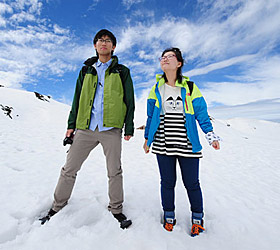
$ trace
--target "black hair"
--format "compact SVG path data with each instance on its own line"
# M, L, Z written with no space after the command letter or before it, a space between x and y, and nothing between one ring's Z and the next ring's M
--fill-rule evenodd
M182 81L182 68L184 64L184 60L182 56L182 54L179 48L171 47L173 48L168 48L163 51L161 56L164 56L165 53L170 52L174 52L175 55L178 61L181 62L181 66L177 69L177 76L176 78L180 84ZM168 81L165 72L162 77L164 78L165 82L167 82Z
M106 29L101 29L101 30L97 32L93 40L93 42L94 46L97 42L99 38L100 39L104 36L108 36L111 40L113 44L113 46L116 46L117 42L116 38L113 33ZM96 52L97 56L98 56L97 50ZM113 51L111 53L113 56Z

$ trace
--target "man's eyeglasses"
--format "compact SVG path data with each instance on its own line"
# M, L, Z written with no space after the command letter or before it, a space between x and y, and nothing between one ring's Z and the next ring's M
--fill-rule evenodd
M177 55L173 54L171 55L163 56L159 58L159 61L162 61L168 59L169 60Z
M103 40L105 39L98 39L98 42L101 43L105 42L106 44L109 43L113 42L109 39Z

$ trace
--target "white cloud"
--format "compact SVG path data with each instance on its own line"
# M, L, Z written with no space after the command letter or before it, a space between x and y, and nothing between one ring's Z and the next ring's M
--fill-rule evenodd
M151 18L155 16L155 12L152 10L141 9L141 10L139 9L137 10L132 12L131 15L135 16L133 17L142 18Z
M254 102L260 100L278 98L279 96L280 88L275 84L267 81L265 82L250 83L244 82L245 83L237 82L217 82L219 83L212 82L208 82L208 87L202 90L202 92L206 99L209 105L215 105L215 103L220 103L226 105L236 105L245 104L249 102Z
M59 25L55 24L53 25L54 33L57 34L69 34L69 30L61 27Z
M4 3L0 3L0 28L1 26L4 27L6 26L6 21L4 17L1 16L5 14L6 13L8 13L9 14L13 12L13 10L8 4Z
M20 12L22 13L17 13L13 15L10 19L12 21L16 23L20 23L28 21L29 22L35 21L36 19L36 17L32 14L24 12Z
M8 13L12 13L13 11L13 10L10 5L9 5L5 3L0 3L0 15L3 14Z
M8 19L8 21L15 25L20 23L27 22L31 22L36 21L41 12L42 6L42 5L41 1L35 0L16 0L14 1L7 1L6 4L6 9L8 9L8 13L14 13Z
M261 81L265 81L270 80L277 81L279 82L280 76L280 72L279 68L280 62L280 58L279 54L271 57L265 57L257 63L252 64L255 65L249 69L246 73L244 77L245 79L252 80L257 79L255 80ZM279 87L280 85L279 83L278 83Z
M91 5L89 6L88 10L95 10L95 8L101 0L93 0Z
M15 88L20 88L22 87L21 82L23 82L28 79L24 79L27 78L26 74L19 71L17 72L13 72L11 75L11 72L4 71L0 71L0 85L2 85L6 87L11 87L11 86Z
M127 27L122 31L120 43L118 44L119 52L126 51L130 48L135 48L135 44L141 47L151 47L160 50L165 46L179 46L189 60L199 59L205 61L216 59L225 60L228 56L233 57L232 55L239 56L246 54L256 53L260 47L264 48L279 41L280 33L280 21L279 17L280 9L280 1L235 1L235 6L239 3L240 7L232 10L232 13L225 12L227 16L224 21L216 18L221 12L226 11L226 7L230 4L225 1L219 1L211 8L207 11L203 17L207 15L207 19L202 18L195 22L191 22L184 18L175 18L171 16L166 16L162 19L156 22L144 24L138 24ZM223 4L226 6L222 9Z
M146 1L144 0L122 0L122 3L126 8L128 11L130 9L132 5L140 3Z
M47 78L50 75L62 76L66 72L72 71L76 70L75 61L84 59L85 52L89 52L89 49L74 43L69 30L58 25L50 23L40 18L41 2L36 0L22 1L21 0L8 2L9 6L12 10L6 7L10 14L5 16L6 28L0 30L0 55L1 53L0 66L1 70L0 75L0 81L3 86L19 88L24 83L29 83L34 81L34 77L43 76Z
M226 60L210 64L202 68L197 68L184 73L185 75L190 77L193 76L201 75L206 74L210 72L218 69L222 69L240 63L249 61L257 57L255 56L257 55L243 55L241 56L230 58Z
M196 11L202 15L197 19L191 19L175 17L167 14L154 22L154 11L146 10L146 18L144 22L135 22L135 17L140 19L144 16L139 10L131 11L130 20L123 26L116 25L118 42L116 52L122 62L131 68L133 78L136 83L135 89L150 88L155 82L155 74L161 72L158 59L162 51L168 47L175 46L181 49L186 60L193 64L195 68L186 72L187 76L206 75L215 70L221 71L234 65L242 70L236 76L232 73L227 75L231 82L208 82L200 83L209 103L219 102L227 104L239 104L260 99L274 97L279 89L280 77L275 65L279 65L279 58L274 55L274 48L280 44L280 2L272 0L263 1L257 0L238 0L234 1L218 0L211 0L205 1L199 0ZM1 70L0 75L1 83L16 86L32 80L34 76L52 74L61 76L64 72L74 70L76 62L82 60L92 54L94 50L90 45L77 44L69 29L41 18L42 1L36 0L17 0L0 3L0 27L6 27L0 30L0 66ZM121 0L128 10L135 4L143 3L145 0ZM94 8L101 0L92 0ZM232 95L233 91L237 95Z
M6 20L0 16L0 27L5 27L6 25Z
M280 77L279 67L280 63L280 56L274 56L269 58L265 58L261 60L257 63L252 62L250 66L245 67L245 69L242 75L236 76L233 82L212 82L204 83L205 88L203 88L202 92L206 97L209 104L213 104L217 102L222 103L226 105L230 105L243 104L260 100L267 99L279 98L280 88L280 83L279 85Z
M219 102L227 104L243 103L260 99L277 97L277 92L280 79L278 71L274 65L280 65L277 58L273 58L274 50L280 43L280 2L271 0L267 1L240 0L234 1L214 0L216 1L201 1L199 6L203 9L201 17L197 20L191 21L184 18L177 18L170 16L164 16L161 20L129 25L120 32L119 41L116 52L122 55L130 54L125 58L131 61L132 70L139 79L143 78L143 83L139 83L140 87L149 86L148 79L154 82L153 74L160 72L159 64L156 59L166 47L180 47L186 60L194 64L198 67L185 73L190 76L206 74L218 69L224 76L223 69L234 65L239 68L238 75L229 74L229 79L235 82L209 83L204 83L204 91L210 99L210 103ZM137 66L137 61L146 61L143 66ZM236 90L236 95L230 96ZM142 70L145 66L147 71Z
M67 97L63 95L62 97L58 99L58 101L68 105L71 106L73 100L72 99L68 99Z
M137 56L138 55L140 59L149 60L153 60L154 59L154 55L148 54L145 52L147 51L141 50L137 52Z

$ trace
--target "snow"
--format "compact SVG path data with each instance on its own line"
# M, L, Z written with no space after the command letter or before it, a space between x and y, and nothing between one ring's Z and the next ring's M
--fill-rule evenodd
M171 233L164 230L160 222L161 210L159 190L159 174L154 154L145 155L142 148L143 140L143 131L138 129L130 142L123 141L123 163L125 196L124 213L134 222L128 230L121 230L118 223L107 210L108 199L107 190L107 177L103 152L100 145L93 151L79 172L72 196L68 205L42 227L37 219L46 213L51 205L60 169L64 164L67 148L62 146L62 140L65 134L67 117L70 107L52 100L48 102L37 99L33 93L0 87L0 104L13 107L11 119L0 110L0 160L1 173L0 178L0 213L1 217L0 234L0 250L71 249L88 250L123 249L136 250L191 249L264 250L268 249L273 250L279 249L280 240L279 236L280 184L280 149L279 145L280 133L280 124L263 120L243 118L225 119L220 118L213 121L215 132L223 138L220 151L216 151L209 146L201 133L204 157L201 161L200 178L204 199L206 232L192 239L189 234L191 224L188 199L180 177L179 169L176 190L176 212L177 224ZM144 125L143 112L138 105L136 113L136 126Z
M280 122L280 98L276 98L274 99L261 100L259 101L240 105L230 106L222 106L214 107L209 109L210 114L217 118L226 119L237 117L241 117L255 119L255 118L265 120L276 122Z

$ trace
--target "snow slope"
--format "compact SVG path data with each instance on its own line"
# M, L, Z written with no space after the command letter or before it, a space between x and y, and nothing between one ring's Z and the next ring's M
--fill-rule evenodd
M145 155L142 150L143 138L143 131L137 130L133 139L129 142L123 142L123 162L125 195L124 212L133 221L133 225L127 230L120 229L118 223L107 210L108 199L105 160L100 146L92 152L79 173L72 197L68 205L43 226L38 222L39 215L44 215L51 206L53 193L59 174L60 169L64 164L67 148L62 146L62 140L65 132L67 118L70 107L52 100L46 102L36 99L34 93L0 87L0 104L13 107L11 120L0 109L0 170L0 202L0 249L11 250L65 249L86 250L93 249L164 250L199 249L256 250L279 250L280 240L279 236L280 184L280 149L279 145L280 135L280 124L266 121L237 118L229 120L214 120L215 131L223 138L220 152L209 147L201 133L204 157L201 161L200 178L204 199L206 232L195 238L189 237L190 223L189 203L178 170L178 178L176 190L176 209L177 225L172 233L165 231L160 223L161 209L159 191L159 176L155 156L151 154ZM144 125L143 114L138 109L136 116L137 125Z
M266 120L274 122L279 122L280 124L280 98L276 98L274 99L270 99L258 101L240 105L230 106L222 106L214 107L209 109L210 114L217 118L226 119L237 117L241 117L255 119L259 119Z

